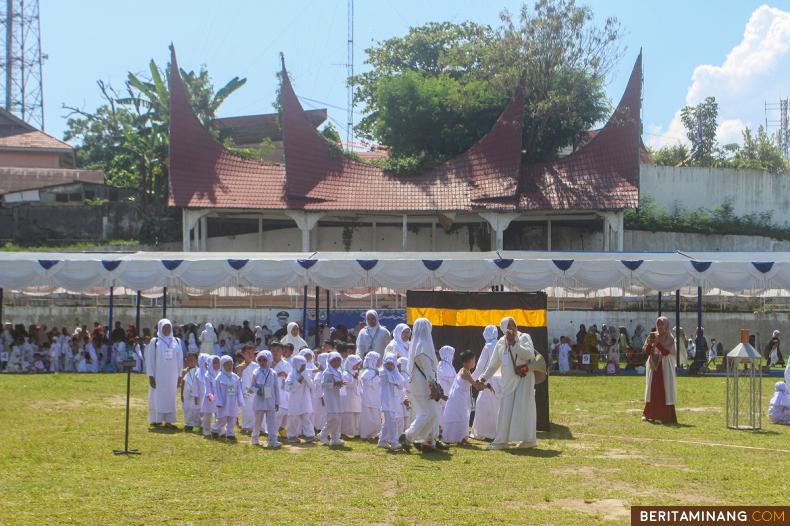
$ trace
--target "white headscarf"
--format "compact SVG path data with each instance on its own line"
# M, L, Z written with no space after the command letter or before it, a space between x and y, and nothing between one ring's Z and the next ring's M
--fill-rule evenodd
M384 354L383 364L385 365L388 363L393 363L397 368L398 358L394 353L388 352Z
M326 368L323 374L328 374L333 377L335 382L342 381L343 376L341 370L337 369L330 365L331 361L338 358L342 360L342 356L338 351L333 351L325 355L319 355L322 356L327 356L326 363ZM341 366L342 368L342 361Z
M429 320L424 318L420 318L415 321L412 331L412 336L408 358L408 375L413 375L416 357L422 354L426 355L434 364L434 369L438 365L437 362L435 347L432 338L432 326Z
M267 367L271 367L271 359L272 359L270 351L266 350L262 350L262 351L257 352L255 361L258 362L261 357L265 357L267 360Z
M786 382L781 381L775 382L775 392L770 400L769 404L775 406L790 406L790 395L788 395Z
M298 323L292 322L287 325L287 334L281 339L281 343L285 344L289 343L293 345L294 349L294 352L298 352L305 347L309 347L306 342L301 336L301 334L294 336L292 333L293 329L299 327Z
M316 369L315 360L315 353L311 349L307 348L303 348L303 349L299 351L299 355L304 357L307 365L306 370L311 371ZM312 359L308 361L307 358L309 355Z
M218 378L219 382L227 384L232 383L233 370L231 368L231 372L227 372L224 367L226 363L230 362L233 365L233 361L232 357L226 355L220 358L220 370Z
M393 339L395 348L397 353L402 356L408 356L409 350L410 342L402 340L402 335L404 331L409 329L409 326L406 324L398 324L393 331Z
M158 321L157 328L157 338L168 346L172 345L174 337L173 334L173 326L170 320L164 318ZM163 334L162 330L165 325L169 325L171 330L170 331L170 335L166 336Z
M319 369L324 370L327 368L328 359L329 357L329 353L323 353L318 355L315 361L316 361Z
M291 359L291 369L286 379L286 384L292 384L298 381L305 371L299 371L299 367L306 366L307 362L303 355L294 355Z
M510 317L504 317L500 322L500 328L504 335L504 332L505 334L508 328L510 320L511 321L515 322L514 318ZM516 330L518 330L517 323L516 325Z
M455 352L455 348L451 346L444 346L440 348L439 353L441 359L438 365L437 371L437 375L443 377L451 377L455 376L456 372L452 364Z
M365 316L365 320L366 326L370 327L374 327L380 324L378 315L376 311L371 309L366 312ZM370 325L368 321L368 316L373 315L376 321L376 325Z
M363 364L363 369L371 369L375 370L380 356L377 352L373 351L367 353L364 359Z
M498 328L494 325L489 325L484 329L483 336L486 343L495 343L499 339Z
M344 366L345 372L353 376L354 372L354 367L362 362L362 360L359 356L351 354L347 357Z

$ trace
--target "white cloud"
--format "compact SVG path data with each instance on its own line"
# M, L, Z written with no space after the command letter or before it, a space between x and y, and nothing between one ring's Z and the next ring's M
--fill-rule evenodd
M717 136L720 143L741 142L741 130L747 126L756 127L765 122L764 103L788 97L787 88L790 84L790 12L764 5L754 11L746 25L742 41L729 52L721 65L702 64L695 68L684 104L695 105L709 96L714 96L719 104L719 126ZM666 127L652 124L647 127L647 139L650 146L655 147L678 143L678 137L686 137L678 111Z

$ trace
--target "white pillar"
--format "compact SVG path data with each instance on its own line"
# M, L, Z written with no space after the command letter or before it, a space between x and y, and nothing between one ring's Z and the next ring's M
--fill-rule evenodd
M259 217L258 222L258 250L261 251L263 250L263 219Z
M512 221L520 216L520 213L509 213L487 212L479 212L478 215L488 222L492 229L494 230L496 238L496 250L498 251L503 250L504 240L504 232Z
M208 251L207 246L208 237L207 220L207 216L203 216L200 220L200 250L206 252L204 251Z
M372 245L371 250L375 252L377 249L377 225L376 221L372 221Z
M302 252L310 252L310 232L324 214L320 213L310 213L302 211L297 211L289 210L285 212L292 220L294 220L297 226L302 232Z
M434 218L431 223L431 234L432 246L431 250L435 252L437 248L436 231L437 233L436 225L436 221Z
M189 226L189 210L183 207L182 212L182 252L189 252L191 247L189 237L190 233Z
M550 251L552 250L552 223L551 219L547 219L547 250Z
M609 251L610 247L610 228L608 214L604 214L603 218L603 222L602 235L603 233L602 250L605 251Z
M406 252L407 248L407 215L403 213L402 222L402 251Z
M617 213L617 251L624 251L624 212L622 211Z

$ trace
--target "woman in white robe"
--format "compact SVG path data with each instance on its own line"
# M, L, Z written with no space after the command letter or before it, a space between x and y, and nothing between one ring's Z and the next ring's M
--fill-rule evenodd
M517 442L517 448L531 448L536 446L536 424L535 379L533 368L535 364L535 350L531 338L528 334L519 332L514 319L506 316L500 323L500 328L505 335L498 341L486 370L479 381L486 383L486 378L491 378L497 371L501 371L501 398L495 440L487 447L491 449L504 449L512 442Z
M180 376L183 366L183 357L180 342L173 335L173 325L168 319L162 319L158 322L157 331L157 337L152 340L145 352L145 359L146 373L149 378L149 414L148 418L149 424L157 426L164 422L166 427L173 428L177 415L177 407L176 402Z
M201 333L200 338L200 352L210 355L216 355L215 345L217 344L217 335L211 323L206 323L204 329Z
M375 310L368 310L366 313L366 326L358 333L356 341L356 354L362 360L368 352L374 351L380 354L378 356L383 356L391 339L391 336L388 330L380 324L378 315Z
M500 401L498 395L500 388L500 379L498 375L488 380L493 389L484 389L479 393L476 401L475 412L471 436L479 440L491 440L495 437L497 420ZM472 378L476 381L480 379L488 365L499 337L498 328L494 325L489 325L484 329L483 336L486 342L481 352L479 360L472 374Z
M287 334L281 339L280 343L284 345L289 343L293 345L294 352L298 352L302 349L309 346L305 340L300 335L300 328L297 322L290 322L287 327Z
M413 327L407 369L409 377L409 391L415 417L409 428L400 436L399 441L404 449L409 450L412 442L422 443L422 450L434 448L437 437L435 433L441 416L441 407L438 401L431 398L431 382L436 382L436 374L438 366L438 362L432 336L432 327L429 320L420 317L415 322Z
M387 345L385 349L385 353L393 353L399 358L408 358L410 335L411 337L411 330L407 324L398 324L393 331L392 335L392 339Z
M379 371L381 364L381 360L380 355L374 351L368 353L363 361L363 366L360 378L362 385L362 405L359 422L359 432L360 438L365 439L375 438L380 431L381 427L381 416L380 412L381 402L381 375Z

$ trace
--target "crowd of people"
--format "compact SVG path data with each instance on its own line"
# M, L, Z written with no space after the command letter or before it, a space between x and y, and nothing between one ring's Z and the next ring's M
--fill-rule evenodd
M220 337L208 323L197 341L186 343L186 353L169 320L160 320L156 333L143 353L144 367L149 380L149 424L153 427L176 428L178 392L186 431L199 430L206 437L236 441L236 425L258 446L264 433L268 449L281 447L281 437L289 443L316 442L332 446L344 446L343 437L376 440L379 447L390 449L444 450L451 444L465 444L470 436L491 440L490 449L503 449L514 443L519 449L536 447L535 377L542 370L529 334L519 332L512 317L503 319L499 328L489 325L484 332L486 343L478 365L475 352L465 350L459 354L460 371L452 366L456 350L448 345L435 350L430 320L419 318L412 326L397 324L392 334L379 323L377 312L370 310L354 343L338 344L332 340L325 341L320 349L311 349L302 338L298 323L289 324L283 337L271 341L267 349L258 349L253 342L242 343L238 357L202 351L198 344ZM490 394L487 405L483 395L470 430L473 391Z
M634 370L641 367L646 369L647 354L645 350L645 340L648 333L638 324L631 335L626 327L603 324L600 329L595 325L591 325L589 329L582 323L575 337L563 336L553 339L550 351L554 372L567 373L577 370L591 372L597 371L602 363L607 374L617 374L621 369ZM702 362L702 370L716 370L718 360L724 358L727 349L722 342L714 338L707 339L702 328L697 329L693 338L687 338L684 329L672 327L673 339L677 330L679 345L678 363L681 369L688 369L696 362ZM768 367L785 367L785 361L781 349L780 330L774 330L768 343L762 351ZM750 342L753 347L758 347L755 335L751 334Z

